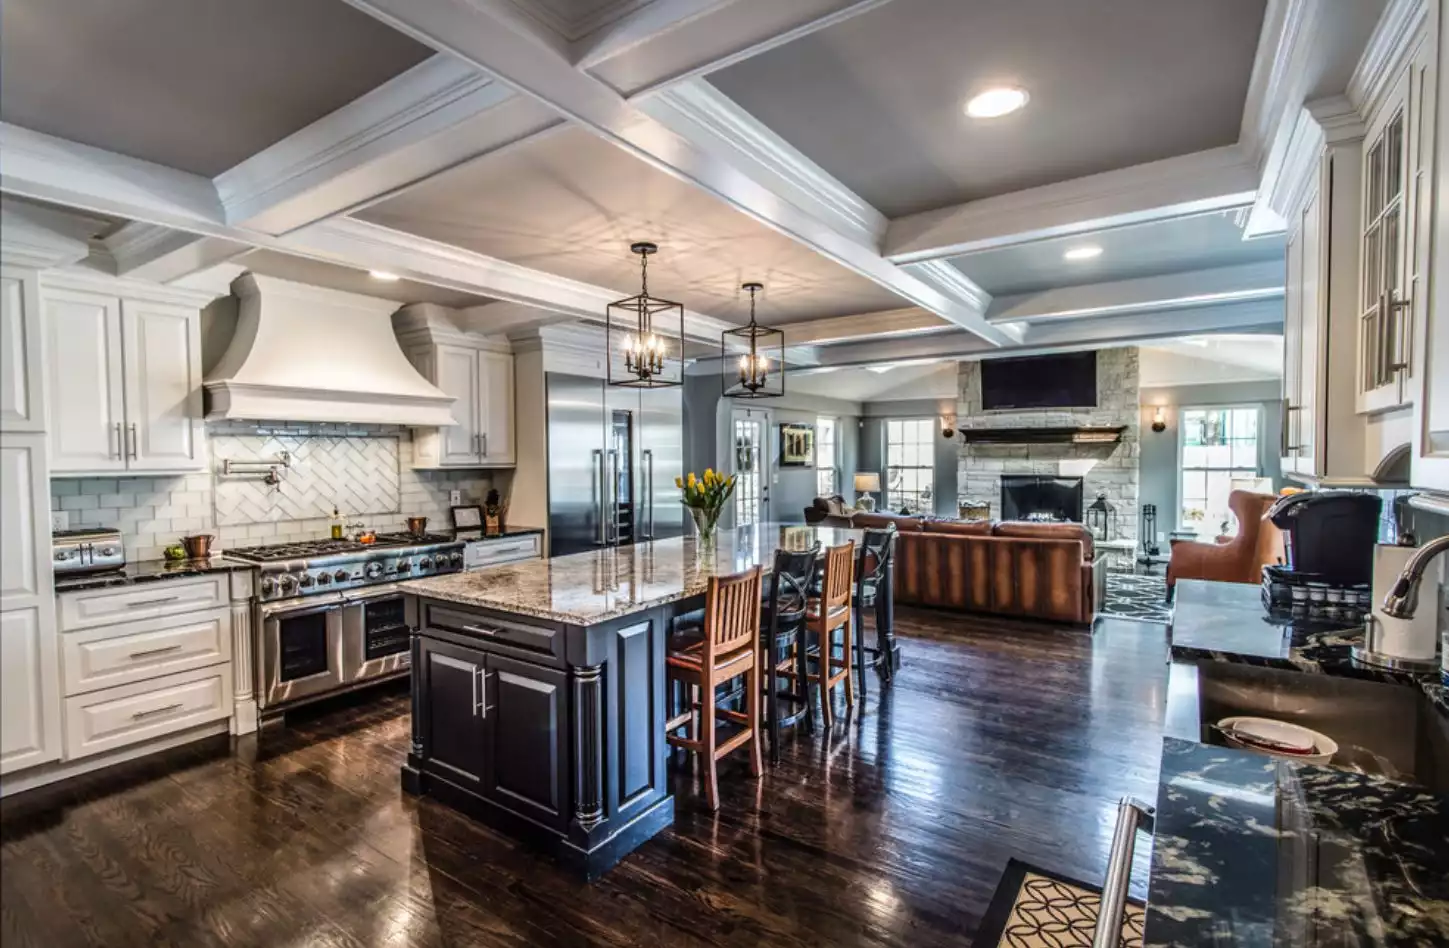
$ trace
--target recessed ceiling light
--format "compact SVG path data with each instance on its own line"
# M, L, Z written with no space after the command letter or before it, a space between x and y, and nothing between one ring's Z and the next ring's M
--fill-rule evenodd
M1029 95L1024 89L1013 87L995 87L987 90L973 97L966 103L965 111L968 116L975 118L993 118L1003 116L1018 110L1025 106L1029 100Z
M1101 247L1096 245L1084 245L1069 249L1063 254L1064 259L1070 261L1081 261L1095 258L1101 255L1103 251Z
M376 280L384 282L396 282L401 278L396 274L391 272L380 270L369 270L370 277Z

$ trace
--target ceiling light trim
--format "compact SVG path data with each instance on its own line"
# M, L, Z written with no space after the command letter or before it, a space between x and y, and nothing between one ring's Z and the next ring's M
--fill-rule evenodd
M970 118L983 121L989 121L1008 116L1024 109L1030 102L1030 93L1023 87L1004 85L987 88L968 99L964 106L964 112Z

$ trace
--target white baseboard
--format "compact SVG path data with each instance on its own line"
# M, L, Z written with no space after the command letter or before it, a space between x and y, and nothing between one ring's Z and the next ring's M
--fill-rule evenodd
M229 721L211 723L106 753L89 756L77 761L47 764L8 775L0 781L0 798L6 797L118 764L216 735L229 733Z

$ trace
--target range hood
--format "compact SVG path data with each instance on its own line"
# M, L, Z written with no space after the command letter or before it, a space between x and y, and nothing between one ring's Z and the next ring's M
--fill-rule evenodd
M399 303L261 276L246 272L231 283L232 292L240 301L236 332L228 349L204 381L208 402L207 419L232 419L387 424L427 427L455 425L450 406L456 400L429 383L406 358L394 335L391 318Z

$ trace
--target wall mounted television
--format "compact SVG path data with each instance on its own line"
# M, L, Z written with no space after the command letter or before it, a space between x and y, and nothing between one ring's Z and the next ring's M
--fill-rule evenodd
M982 409L989 411L1032 409L1088 408L1097 406L1096 351L1033 357L986 359L981 362Z

